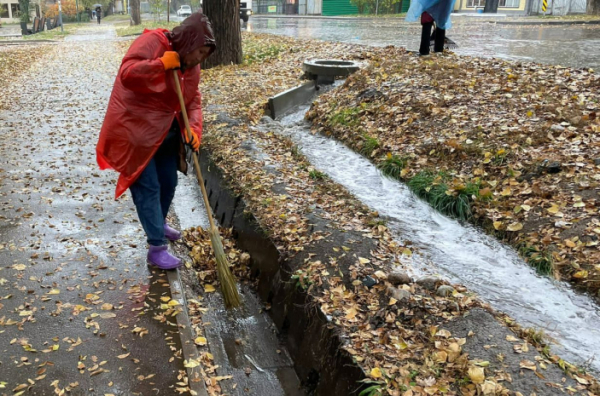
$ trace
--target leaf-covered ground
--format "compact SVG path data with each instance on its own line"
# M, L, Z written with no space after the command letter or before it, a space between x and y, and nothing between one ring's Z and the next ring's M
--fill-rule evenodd
M372 383L369 395L482 394L493 395L510 394L512 378L508 372L534 372L544 377L548 368L559 364L566 368L564 380L550 381L550 386L570 393L591 395L596 386L592 377L576 373L536 341L532 334L515 329L518 337L507 337L514 345L515 354L529 351L533 343L540 348L533 359L525 359L511 368L506 362L499 370L489 368L490 362L470 358L461 347L468 341L443 329L447 321L469 313L482 304L465 288L457 286L444 298L424 285L411 282L391 289L389 276L394 270L405 268L401 257L411 251L394 241L388 229L378 221L377 215L356 200L344 189L326 177L317 177L311 165L292 142L274 132L268 124L260 123L268 97L298 84L302 61L307 58L338 57L378 63L383 56L409 58L402 49L379 49L261 35L245 35L245 65L224 67L204 71L202 86L206 127L203 142L236 191L243 196L249 208L281 250L292 256L321 242L328 235L310 231L311 216L318 213L334 225L332 233L342 231L374 242L375 248L361 256L355 246L334 246L330 253L308 257L296 275L298 283L317 301L322 312L335 318L333 322L345 341L345 348L368 375ZM209 251L208 240L201 233L187 233L189 245L195 250ZM195 255L198 277L214 270L207 255ZM363 281L367 275L380 282L370 289ZM351 266L340 265L345 260L351 260ZM284 193L273 187L284 185ZM276 172L265 169L267 163ZM512 323L508 318L500 319L507 323Z
M318 132L334 136L378 164L383 171L406 182L415 192L443 212L482 225L488 232L508 241L539 271L571 282L597 296L600 288L600 251L597 246L600 233L600 214L598 208L600 185L600 120L597 116L600 80L592 71L463 57L451 55L420 58L388 48L371 61L370 66L349 78L343 87L320 97L309 114Z
M0 110L7 109L12 98L8 93L8 88L19 76L22 72L33 66L35 62L49 50L50 46L36 46L34 51L28 46L0 46Z

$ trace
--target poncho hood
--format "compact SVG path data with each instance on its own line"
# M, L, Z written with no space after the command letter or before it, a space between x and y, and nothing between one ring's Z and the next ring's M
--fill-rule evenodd
M204 46L211 47L211 55L216 48L216 43L210 21L204 14L197 12L184 20L180 25L176 27L171 32L165 33L172 45L174 50L182 57Z

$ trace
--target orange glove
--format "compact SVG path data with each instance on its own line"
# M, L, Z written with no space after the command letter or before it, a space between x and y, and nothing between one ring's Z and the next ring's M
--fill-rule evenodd
M186 131L184 134L186 144L187 144L192 148L194 152L198 152L199 150L200 144L200 140L196 132L192 129L191 132L191 140L188 136L188 134Z
M163 56L164 57L158 58L162 61L165 70L177 69L180 68L180 61L178 53L175 51L166 51Z

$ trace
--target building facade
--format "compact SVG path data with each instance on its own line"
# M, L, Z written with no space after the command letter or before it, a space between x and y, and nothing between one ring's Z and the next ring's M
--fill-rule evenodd
M20 12L18 0L0 0L0 22L5 23L19 22Z

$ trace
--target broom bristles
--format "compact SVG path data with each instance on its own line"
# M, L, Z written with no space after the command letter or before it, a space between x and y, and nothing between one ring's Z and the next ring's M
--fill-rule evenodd
M239 294L237 288L235 279L230 269L226 254L225 254L218 230L211 226L209 233L216 260L218 277L220 281L222 294L227 308L234 308L240 306L241 303Z

